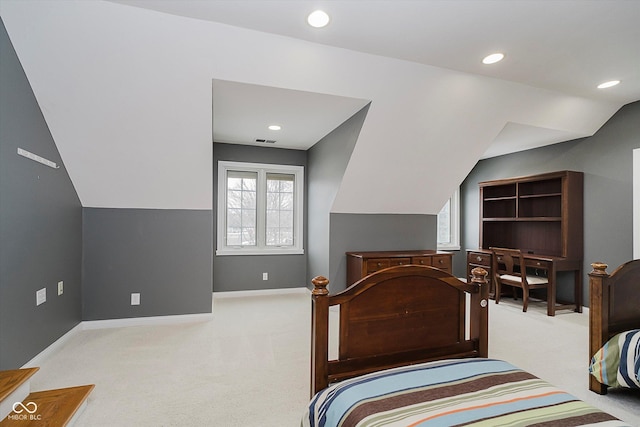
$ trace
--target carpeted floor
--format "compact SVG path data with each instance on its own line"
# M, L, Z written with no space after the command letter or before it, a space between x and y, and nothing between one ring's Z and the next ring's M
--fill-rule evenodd
M92 383L97 384L85 411L78 420L76 426L156 426L275 427L298 426L309 396L310 306L308 293L256 296L216 297L212 320L174 325L138 326L81 331L74 334L60 349L45 360L31 383L34 390ZM490 303L490 357L504 359L542 378L636 426L640 426L640 393L611 392L605 397L587 391L588 315L562 311L553 318L547 318L543 303L533 303L527 313L522 313L519 303L505 299L498 305Z

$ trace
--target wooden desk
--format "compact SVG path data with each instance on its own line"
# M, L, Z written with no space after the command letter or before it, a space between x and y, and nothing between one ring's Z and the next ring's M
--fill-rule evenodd
M547 312L548 316L555 316L556 310L565 309L572 309L577 312L582 312L582 260L574 260L563 257L549 256L537 254L524 254L526 268L544 270L548 278L547 305ZM489 293L491 297L495 297L495 284L492 275L493 273L491 267L492 255L491 251L482 249L468 251L467 260L467 274L470 279L470 270L476 267L480 266L488 271L491 277ZM559 271L572 271L574 274L574 303L570 304L561 304L556 301L557 281L556 273Z

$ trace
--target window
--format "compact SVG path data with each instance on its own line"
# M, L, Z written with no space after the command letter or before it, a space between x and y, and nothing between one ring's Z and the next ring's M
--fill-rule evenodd
M217 255L303 254L303 190L304 170L303 166L291 166L219 161L218 166L218 192Z
M437 216L437 248L441 250L460 250L459 231L459 190L456 190L451 198L449 198Z

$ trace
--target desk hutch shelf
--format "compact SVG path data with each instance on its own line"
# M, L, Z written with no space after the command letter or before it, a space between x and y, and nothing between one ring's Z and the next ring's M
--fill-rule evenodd
M523 252L581 259L583 251L583 176L582 172L562 171L547 174L483 182L479 183L480 191L480 246L484 249L494 246L516 248L520 248Z
M575 277L574 302L576 311L580 311L582 302L583 218L583 173L571 171L561 171L544 174L479 182L480 202L479 250L468 250L467 261L468 276L473 268L481 266L491 273L491 256L489 247L520 248L527 258L527 267L543 269L549 274L551 292L549 314L555 314L555 271L573 271ZM490 296L494 297L493 280L490 276Z

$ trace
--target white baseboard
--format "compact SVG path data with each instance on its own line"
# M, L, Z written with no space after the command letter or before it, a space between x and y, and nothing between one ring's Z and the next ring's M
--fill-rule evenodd
M212 320L213 316L213 313L201 313L197 314L174 315L162 316L156 316L129 318L86 321L82 321L82 330L88 330L103 329L124 327L137 326L145 326L162 325L187 323Z
M81 322L66 333L42 351L24 365L23 364L22 368L27 368L38 367L43 363L41 362L45 360L58 350L75 335L80 332L83 328L83 322Z
M244 297L248 297L270 295L278 295L295 294L310 293L309 289L305 287L299 287L295 288L289 288L271 289L257 290L235 291L214 292L213 295L214 300L216 299L229 298Z

